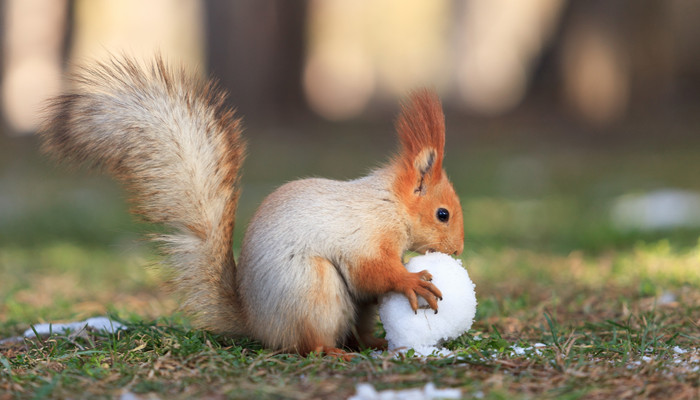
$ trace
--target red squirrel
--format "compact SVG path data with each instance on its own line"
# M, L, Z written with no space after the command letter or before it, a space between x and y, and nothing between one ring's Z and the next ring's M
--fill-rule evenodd
M387 342L373 336L378 296L392 291L404 294L415 312L420 295L436 313L441 293L427 272L409 273L401 262L405 251L436 251L457 255L463 251L463 220L460 202L442 166L445 137L444 117L438 96L427 89L415 91L403 105L395 125L401 148L386 164L360 179L341 181L315 178L298 180L282 185L265 199L255 213L245 233L237 263L234 259L232 239L239 188L239 173L246 150L240 120L225 104L226 93L210 81L201 80L180 69L170 69L159 56L146 68L127 56L82 69L75 75L73 88L49 102L47 118L40 131L43 150L59 159L107 171L125 185L135 205L133 211L153 223L166 225L168 233L154 237L165 256L165 264L174 271L173 283L196 327L223 334L255 338L268 348L302 354L317 352L345 356L345 349L360 346L384 348Z

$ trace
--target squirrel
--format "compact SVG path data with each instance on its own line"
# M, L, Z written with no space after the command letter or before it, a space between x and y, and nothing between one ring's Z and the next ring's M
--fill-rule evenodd
M146 66L128 57L118 57L81 69L73 75L74 86L48 103L45 121L39 131L43 151L59 160L108 172L124 185L134 205L132 212L153 223L165 225L167 233L153 236L165 258L163 263L173 270L172 284L183 299L182 307L192 318L194 327L234 337L244 336L258 340L267 348L304 355L314 352L346 357L348 348L386 348L386 341L373 335L378 297L391 291L404 294L415 313L420 295L436 313L442 294L427 271L409 273L401 262L405 251L437 251L458 256L463 250L464 235L461 203L442 166L445 143L445 123L441 104L434 91L423 89L413 92L403 104L395 125L400 145L397 153L385 164L359 180L341 181L316 178L297 180L284 184L264 199L245 231L238 261L234 260L232 241L240 182L239 174L246 150L241 121L225 103L227 94L212 80L196 77L181 69L172 69L158 56Z

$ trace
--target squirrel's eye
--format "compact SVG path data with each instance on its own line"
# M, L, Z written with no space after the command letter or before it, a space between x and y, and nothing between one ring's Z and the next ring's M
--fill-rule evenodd
M444 222L448 222L449 218L450 215L448 210L444 208L439 208L436 213L436 216L439 221Z

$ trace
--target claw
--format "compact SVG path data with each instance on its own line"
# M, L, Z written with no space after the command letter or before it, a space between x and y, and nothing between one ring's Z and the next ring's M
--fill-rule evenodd
M411 274L414 279L407 279L402 291L408 300L412 310L417 314L418 304L418 296L424 298L428 304L429 307L437 313L438 309L437 301L442 299L442 293L429 281L432 280L432 275L425 270L420 272Z
M413 311L417 314L418 304L418 302L415 291L408 289L404 294L408 299L411 307Z
M426 287L433 295L441 300L442 300L442 294L440 290L433 284L432 283L428 283L428 285L426 285Z

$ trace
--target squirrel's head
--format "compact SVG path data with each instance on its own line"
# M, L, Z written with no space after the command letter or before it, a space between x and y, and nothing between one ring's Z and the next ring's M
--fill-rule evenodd
M422 253L433 251L457 255L463 251L464 235L462 210L459 199L442 166L445 140L445 128L443 111L436 93L426 90L421 90L412 93L408 101L404 103L396 124L396 128L400 143L400 151L391 163L395 175L394 188L401 202L406 208L409 221L410 250Z

